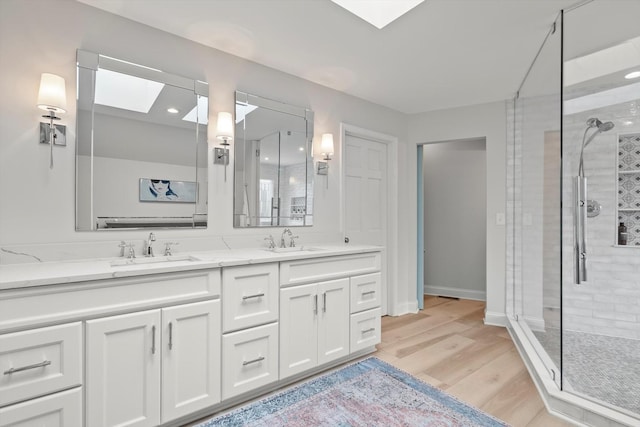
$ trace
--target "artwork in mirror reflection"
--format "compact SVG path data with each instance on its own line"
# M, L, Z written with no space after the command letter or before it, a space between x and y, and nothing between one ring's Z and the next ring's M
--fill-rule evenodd
M160 227L165 228L185 228L207 227L207 154L208 84L94 53L78 50L78 85L76 165L76 230L86 230ZM149 203L153 201L180 202L184 203Z
M311 149L313 130L313 113L305 108L293 106L241 92L236 92L236 123L234 149L235 156L234 209L234 227L305 226L312 226L313 188L313 173Z

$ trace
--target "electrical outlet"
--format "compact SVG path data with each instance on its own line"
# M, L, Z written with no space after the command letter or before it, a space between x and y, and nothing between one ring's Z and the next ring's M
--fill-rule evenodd
M505 213L501 212L497 212L499 213L496 213L496 225L506 225L506 217Z

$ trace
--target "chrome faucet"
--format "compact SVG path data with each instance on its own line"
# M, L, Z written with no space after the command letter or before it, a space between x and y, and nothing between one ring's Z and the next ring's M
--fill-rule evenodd
M288 234L291 238L293 235L290 229L287 228L283 230L281 237L280 247L283 248L287 247L286 246L285 239L285 235Z
M264 238L268 243L268 248L271 249L275 248L276 246L275 242L272 235L267 236L269 237Z
M286 229L282 230L282 234L280 237L280 247L282 248L286 248L287 246L286 242L284 240L284 236L288 234L289 236L290 241L289 245L294 247L295 243L293 241L297 236L294 237L292 232L288 228L284 228Z
M154 256L152 244L156 239L154 233L150 233L148 238L145 242L144 249L143 247L143 252L144 256L148 257L152 257Z

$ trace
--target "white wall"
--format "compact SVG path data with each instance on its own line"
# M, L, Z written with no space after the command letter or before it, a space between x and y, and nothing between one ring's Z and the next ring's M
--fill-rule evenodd
M407 148L407 117L398 112L201 45L70 0L1 0L0 5L0 59L2 67L0 115L0 186L3 190L0 206L0 263L33 262L34 257L45 260L119 255L117 244L121 239L141 245L148 231L75 232L75 149L76 49L83 49L161 69L176 74L207 81L210 87L210 123L214 123L218 111L231 111L234 107L234 90L241 90L295 105L308 107L315 112L315 129L314 144L320 144L320 134L327 132L339 135L341 122L399 137L399 155L402 160L414 152ZM221 249L232 246L262 246L266 235L280 230L241 230L232 228L233 170L228 167L225 183L223 166L213 166L211 150L209 156L209 227L205 230L164 230L156 233L159 241L180 240L180 251L196 249ZM48 146L38 144L38 124L42 112L35 107L40 76L44 72L57 74L66 78L68 110L60 123L67 125L67 148L54 147L55 167L49 170ZM340 212L340 142L338 137L327 189L324 179L318 179L314 187L314 227L298 229L301 242L338 243L342 236L339 222ZM415 201L415 194L400 188L401 199L398 208L401 225L397 233L407 244L399 249L399 259L415 258L415 238L414 214L405 207ZM396 287L398 304L403 307L415 306L415 262L401 267L399 275L391 281ZM398 181L402 188L407 181L415 181L415 174L400 165ZM51 23L55 23L55 34L52 38ZM10 252L35 255L17 255Z
M406 170L409 179L399 181L406 183L400 195L409 200L409 205L405 206L407 211L416 212L416 144L474 138L486 138L487 196L487 207L486 226L487 238L486 247L487 303L485 317L486 323L505 324L505 225L496 225L496 213L505 213L505 160L506 138L506 114L504 101L473 106L417 114L409 117L409 136L410 146L400 159L404 158L404 164L400 164L399 171ZM405 259L400 258L406 264L398 269L406 269L412 275L407 279L415 285L416 273L416 242L417 226L415 220L401 221L401 227L407 227L408 244L412 250Z
M453 141L445 143L426 144L423 148L424 222L425 271L424 278L425 293L439 295L480 300L486 300L486 145L484 139L468 141Z

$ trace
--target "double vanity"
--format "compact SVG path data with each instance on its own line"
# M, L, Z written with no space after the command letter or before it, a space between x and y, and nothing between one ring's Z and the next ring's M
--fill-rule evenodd
M283 251L260 249L231 250L131 259L124 258L0 266L0 426L44 425L49 426L178 426L219 411L375 350L375 344L380 343L381 293L381 248L369 246L319 246Z

